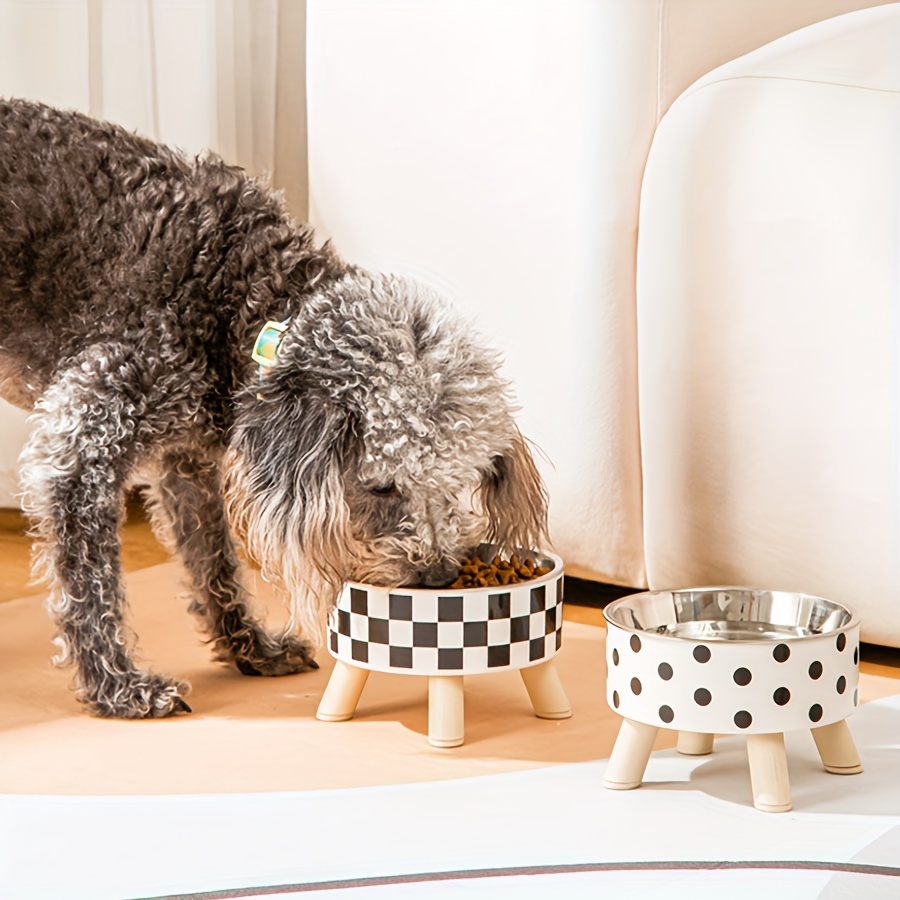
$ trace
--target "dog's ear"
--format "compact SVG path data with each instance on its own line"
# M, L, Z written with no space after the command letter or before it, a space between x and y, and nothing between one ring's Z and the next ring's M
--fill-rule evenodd
M491 466L484 475L478 493L483 510L488 520L488 541L499 545L506 551L546 549L547 535L548 498L547 492L526 441L516 428L511 445L505 453L494 457Z
M343 474L353 463L357 449L355 419L331 400L310 394L273 397L269 390L262 398L247 395L240 404L225 461L226 500L229 518L252 556L260 565L265 578L284 588L290 596L293 617L310 638L322 638L325 612L332 607L348 574L352 541L348 509L343 495Z

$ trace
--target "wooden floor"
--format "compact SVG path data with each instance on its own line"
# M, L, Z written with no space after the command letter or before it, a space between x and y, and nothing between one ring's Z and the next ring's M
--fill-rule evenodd
M32 542L27 533L28 525L22 514L14 510L0 509L0 602L28 596L44 594L45 589L30 582L30 559ZM167 561L170 555L158 542L153 534L141 503L135 499L128 504L126 521L122 531L122 545L123 563L126 572L131 572ZM900 650L867 645L862 646L861 669L870 673L894 677L900 680ZM600 605L571 603L567 598L564 615L567 620L603 626L604 622Z

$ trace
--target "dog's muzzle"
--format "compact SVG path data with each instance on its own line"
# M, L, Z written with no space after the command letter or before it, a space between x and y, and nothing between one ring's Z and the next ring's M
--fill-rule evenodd
M458 565L452 560L442 560L419 573L418 578L419 583L430 588L436 588L448 586L457 578L459 571Z

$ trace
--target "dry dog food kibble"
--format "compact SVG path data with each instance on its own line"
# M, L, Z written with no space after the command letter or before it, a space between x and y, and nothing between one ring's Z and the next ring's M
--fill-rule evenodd
M476 557L468 557L461 560L458 578L449 586L456 589L508 585L537 578L550 572L549 568L537 565L530 557L521 562L515 554L507 561L496 555L489 564Z

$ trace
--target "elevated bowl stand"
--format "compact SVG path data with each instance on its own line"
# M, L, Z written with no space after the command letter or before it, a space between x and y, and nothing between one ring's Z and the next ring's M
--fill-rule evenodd
M789 775L783 733L746 734L749 768L754 807L765 812L785 812L792 809ZM616 790L631 790L641 785L659 727L623 718L603 782L605 788ZM861 762L846 721L840 720L825 726L812 728L811 732L826 772L844 775L859 774L862 770ZM678 732L677 751L694 757L713 753L714 735L692 732Z
M336 663L317 711L317 719L331 723L352 719L371 670L428 678L428 741L433 747L450 748L464 743L464 677L512 669L519 671L536 716L546 719L565 719L573 714L553 662L562 641L563 561L549 554L541 554L553 569L541 578L508 586L456 590L390 589L360 584L347 584L328 620L328 648Z
M451 748L464 744L464 697L463 676L432 675L428 677L428 743L436 747ZM333 722L349 720L354 714L370 671L337 659L316 714L319 720ZM537 717L547 719L562 719L571 717L572 712L552 660L539 665L520 669L520 674Z

